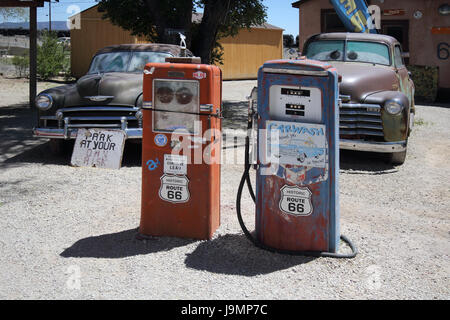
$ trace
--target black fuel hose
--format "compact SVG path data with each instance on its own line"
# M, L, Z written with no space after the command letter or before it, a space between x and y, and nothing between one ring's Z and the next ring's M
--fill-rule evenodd
M262 249L277 253L293 255L338 258L353 258L357 255L358 251L355 245L344 235L340 235L340 239L344 242L351 248L352 252L348 254L343 254L327 252L313 251L298 251L278 249L267 246L262 243L255 238L246 227L241 215L241 201L244 184L247 183L247 186L254 203L256 203L256 200L249 174L251 166L249 159L249 149L250 139L247 133L245 140L245 169L240 181L236 201L237 217L242 230L247 238L256 246ZM251 124L249 120L248 128L248 134L250 131Z

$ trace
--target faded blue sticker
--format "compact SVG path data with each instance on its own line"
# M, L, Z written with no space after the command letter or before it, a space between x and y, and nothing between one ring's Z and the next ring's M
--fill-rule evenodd
M152 171L159 167L160 162L159 161L157 157L156 160L148 160L146 163L147 166L150 171Z
M161 147L166 145L168 141L168 140L167 136L163 134L157 134L154 139L154 141L156 145Z

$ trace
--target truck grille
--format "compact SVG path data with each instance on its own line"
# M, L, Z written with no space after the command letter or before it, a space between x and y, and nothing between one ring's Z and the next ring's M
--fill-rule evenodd
M339 124L340 136L341 138L360 139L366 139L377 140L377 137L384 137L381 116L381 106L372 104L340 103L340 120Z

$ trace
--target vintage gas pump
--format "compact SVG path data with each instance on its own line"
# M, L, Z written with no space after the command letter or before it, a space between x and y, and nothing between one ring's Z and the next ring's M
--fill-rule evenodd
M257 100L255 90L250 98L249 115L249 134L254 123L257 127L257 143L253 145L252 151L256 158L256 196L250 183L249 172L252 164L250 153L250 134L246 140L246 161L245 170L238 189L237 204L238 219L245 234L255 245L270 250L283 253L306 255L351 258L357 254L355 246L344 236L340 236L339 219L339 198L338 177L339 173L338 78L336 70L328 64L302 58L298 60L284 60L268 61L259 69L258 77ZM242 219L240 201L245 182L256 205L255 237L248 231ZM340 238L352 248L352 254L337 254Z
M201 64L198 58L171 58L166 61L171 63L148 63L144 71L143 98L142 182L141 218L139 232L142 236L170 236L199 239L210 239L220 223L220 201L221 101L221 72L218 67Z

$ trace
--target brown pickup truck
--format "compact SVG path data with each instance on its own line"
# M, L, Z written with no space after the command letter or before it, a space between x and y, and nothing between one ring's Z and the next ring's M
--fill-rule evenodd
M325 33L312 36L305 42L303 53L310 59L326 61L335 67L343 80L339 83L340 105L340 148L354 150L388 153L393 164L401 164L405 161L408 138L414 122L414 84L402 58L402 51L400 43L394 38L386 35L357 33Z

